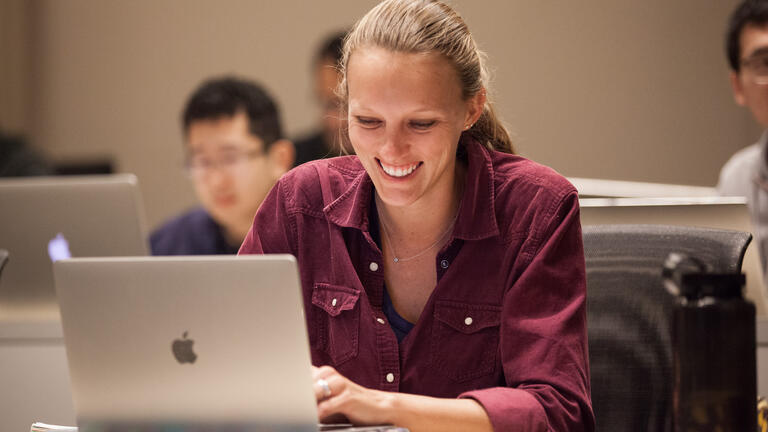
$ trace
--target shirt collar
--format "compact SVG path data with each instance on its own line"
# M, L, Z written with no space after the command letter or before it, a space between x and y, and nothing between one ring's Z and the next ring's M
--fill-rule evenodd
M477 240L499 235L495 209L495 200L494 171L490 151L473 138L468 137L461 139L466 149L468 166L465 187L453 236L466 240Z
M360 166L359 172L352 182L348 187L340 196L324 207L323 211L330 222L343 227L349 227L359 229L363 231L368 231L369 227L369 223L368 212L372 196L373 188L373 184L365 169ZM334 162L330 160L329 166L334 169Z
M462 136L462 144L466 149L468 167L465 187L452 237L467 240L477 240L499 235L499 231L495 214L494 195L494 172L490 152L477 141L467 136ZM360 173L343 193L323 209L328 220L336 225L368 231L370 226L368 213L373 195L373 183L365 170L361 168Z

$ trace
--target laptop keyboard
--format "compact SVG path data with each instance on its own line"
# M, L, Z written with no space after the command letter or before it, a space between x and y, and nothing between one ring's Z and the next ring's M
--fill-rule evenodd
M390 425L366 426L356 427L350 424L318 424L318 432L334 431L355 432L408 432L408 429L397 427Z

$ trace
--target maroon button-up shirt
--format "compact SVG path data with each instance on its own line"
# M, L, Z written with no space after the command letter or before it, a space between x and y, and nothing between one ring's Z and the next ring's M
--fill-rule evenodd
M370 233L378 229L370 215L374 185L355 156L311 162L294 169L281 178L257 212L253 226L239 253L292 253L298 260L313 364L330 365L356 383L371 388L448 398L473 398L484 407L496 431L522 430L589 431L595 429L590 397L585 312L585 269L576 189L554 171L518 156L489 151L474 141L465 140L467 171L466 184L451 239L438 254L434 266L438 282L413 330L399 344L382 310L383 278L382 252Z

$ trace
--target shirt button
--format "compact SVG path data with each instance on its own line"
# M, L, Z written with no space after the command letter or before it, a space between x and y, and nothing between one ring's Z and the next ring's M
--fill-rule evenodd
M331 305L335 307L337 303L337 299L335 298L333 299L332 300Z
M386 376L386 378L387 382L391 383L393 382L395 378L393 373L388 373Z
M375 272L379 269L379 265L375 262L371 262L369 265L369 269L374 272Z
M447 260L442 260L440 263L440 264L443 269L447 269L449 266L449 261Z
M381 324L385 324L386 323L384 319L380 318L377 318L376 321Z
M465 325L469 326L470 325L473 323L473 319L470 317L466 317L464 321Z

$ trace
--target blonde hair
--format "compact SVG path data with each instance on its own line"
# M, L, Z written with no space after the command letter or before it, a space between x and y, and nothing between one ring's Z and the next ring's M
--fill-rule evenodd
M413 53L440 53L453 64L462 87L462 95L465 100L488 88L488 74L485 63L485 54L478 49L466 24L457 12L442 2L435 0L385 0L380 3L358 21L345 39L340 67L342 78L338 91L344 111L348 105L347 80L347 65L351 55L358 48L367 46L383 48L394 52ZM514 152L509 134L497 117L491 102L486 100L481 116L471 128L463 133L474 137L490 149L510 153Z

